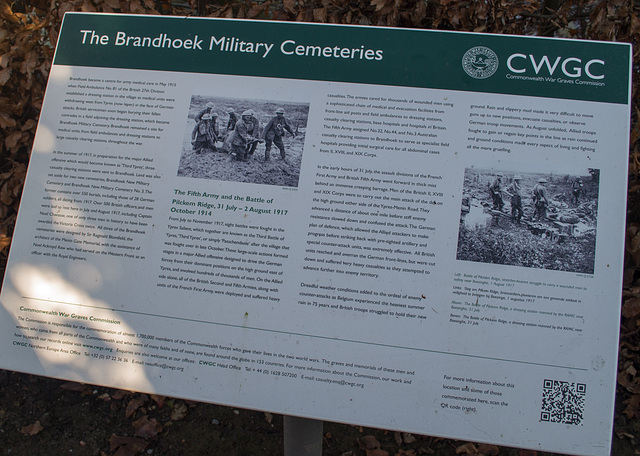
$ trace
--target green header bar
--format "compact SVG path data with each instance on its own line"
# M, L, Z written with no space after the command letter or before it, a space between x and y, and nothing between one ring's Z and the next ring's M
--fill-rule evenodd
M627 104L630 99L630 78L631 48L630 44L423 30L205 18L66 13L53 63L61 65L137 69L359 83L494 93Z

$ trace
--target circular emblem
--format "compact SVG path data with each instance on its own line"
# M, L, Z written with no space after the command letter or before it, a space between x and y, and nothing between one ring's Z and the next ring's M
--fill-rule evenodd
M496 71L498 67L498 57L494 51L484 46L480 46L469 49L462 58L462 65L465 72L474 79L484 79L493 75Z

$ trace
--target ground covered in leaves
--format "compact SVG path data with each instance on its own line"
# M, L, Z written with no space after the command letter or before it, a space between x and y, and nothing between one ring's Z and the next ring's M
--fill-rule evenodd
M640 255L640 134L637 97L640 77L640 4L630 0L494 0L473 2L468 0L159 0L0 0L0 227L0 278L3 274L39 113L61 19L65 11L94 11L122 13L191 15L389 26L564 37L634 43L634 85L631 122L627 235L613 455L623 456L640 455ZM0 370L0 454L25 456L70 454L100 456L145 454L182 455L278 455L283 453L282 416L83 385ZM324 454L342 456L490 455L534 456L542 453L327 423L324 427ZM297 170L286 167L285 171L297 177ZM221 169L237 169L227 162Z
M247 456L278 456L284 453L282 416L261 412L245 410L56 380L0 370L0 454L24 456L42 455L111 456L158 455L184 456L203 455ZM546 453L436 438L326 422L323 431L323 456L418 456L422 455L535 456L551 456ZM616 438L613 455L638 455L631 440L624 437ZM632 431L627 426L617 426Z

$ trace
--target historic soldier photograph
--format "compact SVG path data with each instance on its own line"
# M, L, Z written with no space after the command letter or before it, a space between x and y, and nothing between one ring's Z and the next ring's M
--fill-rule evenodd
M534 211L532 219L542 220L543 221L546 219L547 209L549 202L546 196L546 190L545 185L547 182L547 180L543 178L539 178L537 182L532 191L533 197L534 207Z
M582 179L578 177L573 181L572 186L572 192L574 201L574 205L578 206L581 193L583 192L583 184Z
M286 111L282 108L278 108L275 112L275 117L272 118L264 128L263 136L265 140L265 161L270 160L270 153L271 145L274 143L280 152L280 157L282 160L286 160L285 146L283 142L283 137L285 134L285 130L295 137L295 133L286 119L284 115Z
M502 193L502 182L503 174L499 172L495 177L492 184L489 187L489 191L492 199L493 205L493 209L502 210L504 203Z
M510 198L511 210L511 214L512 220L520 224L523 215L522 202L522 196L521 194L522 190L520 182L521 182L522 178L519 174L513 176L513 181L504 191Z
M229 134L230 136L231 154L237 161L246 161L255 152L257 145L261 140L257 137L260 132L260 123L252 109L248 109L242 113L241 118L235 125L233 130Z
M255 183L282 186L297 187L304 147L310 103L298 102L232 98L201 95L192 95L177 175L184 177ZM275 158L271 152L275 148L277 153Z
M199 155L203 150L206 152L216 152L217 150L215 143L218 139L217 117L217 113L206 113L202 115L192 131L192 140L193 150Z
M599 170L588 168L562 173L556 171L540 172L526 172L521 169L481 169L470 167L465 169L457 252L458 260L567 271L592 274L594 270L599 187Z

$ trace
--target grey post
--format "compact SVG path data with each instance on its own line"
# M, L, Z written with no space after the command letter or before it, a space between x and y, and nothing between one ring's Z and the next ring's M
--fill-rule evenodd
M322 452L322 438L323 422L319 420L308 419L284 415L284 456L321 456Z

